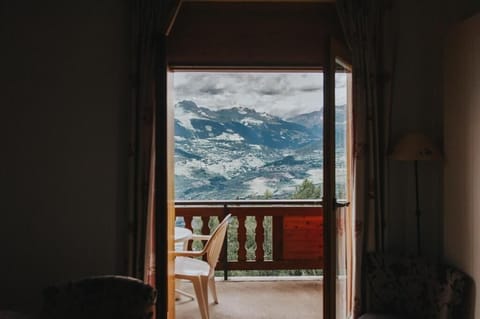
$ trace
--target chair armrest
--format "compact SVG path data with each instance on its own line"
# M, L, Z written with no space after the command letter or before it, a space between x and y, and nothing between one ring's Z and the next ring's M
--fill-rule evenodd
M193 234L191 238L189 239L191 240L195 240L208 241L211 237L211 235L203 235Z
M199 257L203 256L205 252L203 250L201 251L175 251L174 254L175 257Z

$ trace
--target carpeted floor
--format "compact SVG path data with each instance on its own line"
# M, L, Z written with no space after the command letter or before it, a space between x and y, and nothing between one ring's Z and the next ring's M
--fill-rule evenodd
M307 319L322 319L323 297L323 285L321 280L309 281L288 281L221 281L217 282L217 288L219 299L219 304L215 305L210 297L209 301L211 318L214 319L294 319L298 318ZM184 297L176 303L176 319L193 319L200 318L198 307L196 300L187 302ZM192 294L193 290L190 283L186 282L182 284L182 289Z

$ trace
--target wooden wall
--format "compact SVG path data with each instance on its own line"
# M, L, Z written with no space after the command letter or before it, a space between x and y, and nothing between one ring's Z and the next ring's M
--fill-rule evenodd
M283 218L283 259L287 260L310 259L323 260L324 256L323 241L324 243L324 235L323 216L287 216Z
M324 65L326 56L326 48L331 36L342 39L342 32L337 20L337 15L334 4L320 3L244 3L240 2L230 3L218 3L187 2L182 5L171 32L168 45L169 62L171 66L251 66L259 67L266 66L277 66L320 67Z

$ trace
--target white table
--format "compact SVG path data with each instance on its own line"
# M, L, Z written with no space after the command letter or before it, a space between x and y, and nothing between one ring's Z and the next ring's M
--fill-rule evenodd
M174 238L175 244L180 243L184 243L188 241L192 236L192 232L190 229L182 227L175 227L175 228Z
M192 236L193 234L191 230L187 228L181 227L175 227L174 239L175 245L175 249L176 251L187 250L187 247L188 241ZM180 299L180 295L178 292L181 285L181 282L178 280L176 280L176 288L177 286L175 299L178 300Z

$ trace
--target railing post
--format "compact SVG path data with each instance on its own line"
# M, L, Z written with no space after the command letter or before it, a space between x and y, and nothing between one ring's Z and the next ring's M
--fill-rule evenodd
M225 281L228 280L228 227L227 229L227 233L224 239L223 250L223 261L224 279ZM228 214L229 213L227 204L225 202L224 207L224 219Z
M264 232L264 228L263 224L264 220L264 216L257 216L259 215L255 216L256 223L255 236L256 247L255 256L255 261L258 262L263 262L265 253L264 248L264 243L265 239Z

